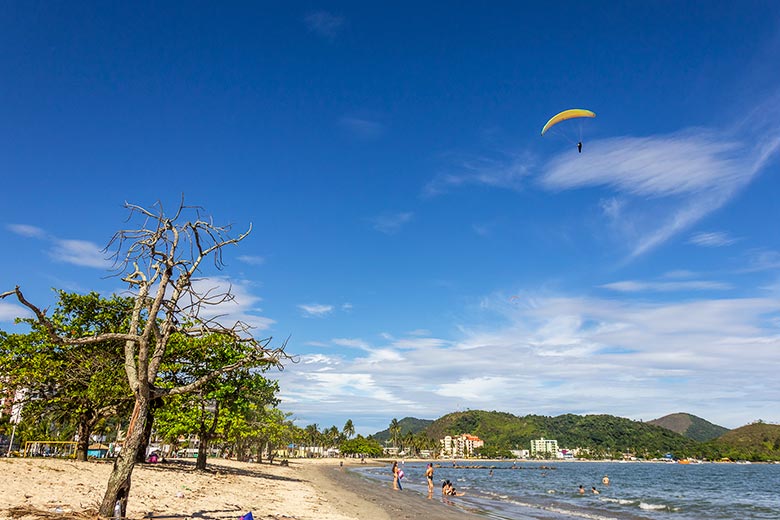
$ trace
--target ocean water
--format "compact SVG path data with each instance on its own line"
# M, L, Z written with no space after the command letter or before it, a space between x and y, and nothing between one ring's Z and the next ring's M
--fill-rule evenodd
M523 520L527 519L562 520L582 519L609 520L780 520L780 464L699 464L587 462L500 462L458 461L455 468L451 460L434 469L434 500L444 500L447 505L481 513L490 518L505 520ZM401 467L405 473L403 481L404 490L428 495L424 475L426 463L404 463ZM360 468L360 472L369 478L391 482L389 466ZM451 480L458 491L466 492L465 496L442 499L440 485L445 478ZM601 478L607 474L611 481L609 487L602 485ZM577 490L581 484L588 492L581 496ZM591 494L591 486L596 487L600 494Z

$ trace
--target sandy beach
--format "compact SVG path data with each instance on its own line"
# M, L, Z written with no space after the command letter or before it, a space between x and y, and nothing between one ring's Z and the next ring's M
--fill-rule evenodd
M423 517L433 520L480 518L441 501L436 493L432 499L411 491L393 492L390 481L379 485L350 471L360 461L346 460L342 469L336 459L291 460L289 466L246 463L210 458L208 472L196 472L193 460L175 460L160 464L136 465L127 513L129 518L162 518L237 519L251 510L255 519L328 520L350 520L354 519L393 520ZM109 462L79 462L71 460L10 458L0 460L0 518L94 517L111 470Z

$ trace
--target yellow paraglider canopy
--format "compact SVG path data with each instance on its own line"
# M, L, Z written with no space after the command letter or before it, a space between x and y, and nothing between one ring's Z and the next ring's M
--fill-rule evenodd
M584 109L567 109L553 116L544 126L540 135L544 135L549 128L562 121L575 118L580 118L584 117L595 118L596 116L594 112Z

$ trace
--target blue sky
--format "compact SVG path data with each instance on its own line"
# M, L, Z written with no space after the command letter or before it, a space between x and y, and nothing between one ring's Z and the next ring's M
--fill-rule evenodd
M606 413L646 420L682 410L731 428L759 419L780 423L780 239L777 197L780 192L780 4L755 2L556 3L555 7L520 2L392 3L90 3L6 2L0 14L0 172L4 194L0 212L0 290L19 284L31 300L46 306L54 301L51 288L109 293L123 289L117 278L107 278L101 249L126 220L123 202L174 207L180 196L207 209L218 222L255 227L250 237L227 255L225 271L204 273L215 286L233 285L238 303L226 311L255 325L259 336L291 337L288 350L299 359L280 374L282 405L302 425L339 426L351 418L361 434L382 430L393 417L435 418L454 410L489 409L519 414ZM596 119L565 123L541 138L540 129L553 113L575 107L596 111ZM0 301L0 326L9 330L20 307ZM574 146L582 134L583 154Z

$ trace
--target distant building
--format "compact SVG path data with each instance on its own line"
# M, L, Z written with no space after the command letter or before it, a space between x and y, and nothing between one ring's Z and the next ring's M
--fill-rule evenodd
M558 445L557 440L554 440L541 438L539 439L531 440L530 453L532 457L545 456L557 456L558 450Z
M464 434L457 436L446 436L440 440L442 456L456 458L472 457L475 450L484 446L484 442L479 437L468 434Z
M519 459L528 459L530 456L530 451L528 450L510 450L511 453L514 458Z

